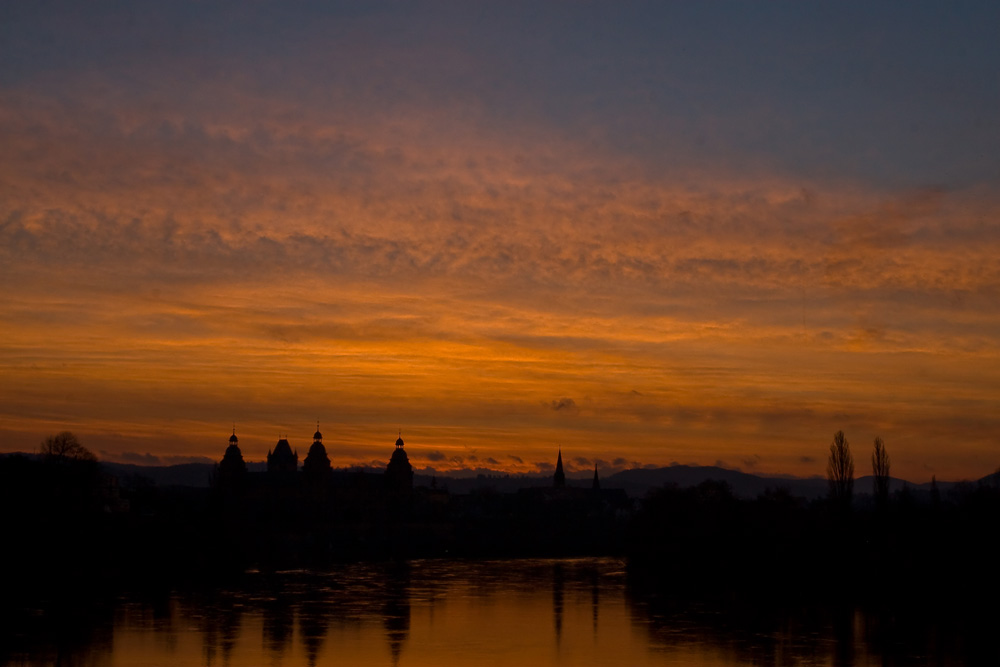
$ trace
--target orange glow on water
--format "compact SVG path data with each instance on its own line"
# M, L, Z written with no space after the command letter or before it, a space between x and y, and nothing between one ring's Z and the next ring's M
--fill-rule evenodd
M498 569L482 579L469 579L464 567L447 561L434 567L446 576L442 581L415 579L407 588L385 594L377 583L364 599L353 597L359 591L311 592L303 599L285 592L269 598L265 591L256 598L219 609L206 609L174 598L167 616L153 619L140 607L127 607L119 614L107 653L95 646L90 657L111 665L177 664L238 665L276 664L288 667L334 663L365 665L491 665L660 665L666 660L701 666L733 664L737 657L731 648L685 629L669 643L656 642L647 629L649 620L627 602L620 578L554 583L550 571L554 567L576 568L589 565L585 560L559 563L528 561L519 567L508 562L490 562L466 569ZM511 570L529 580L503 585L494 578ZM527 571L543 569L548 577L539 579Z

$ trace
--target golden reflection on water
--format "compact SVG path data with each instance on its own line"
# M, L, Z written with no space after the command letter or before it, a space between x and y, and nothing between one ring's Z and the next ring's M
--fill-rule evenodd
M154 603L122 601L108 620L94 625L89 642L20 655L10 664L65 664L126 666L181 665L238 666L397 665L401 666L500 665L853 665L884 664L878 619L847 608L835 613L767 615L754 603L738 611L672 599L652 599L626 586L624 563L616 558L494 561L420 561L405 565L347 565L325 572L250 573L239 585L208 592L176 594Z
M642 622L637 622L626 601L623 562L612 559L585 559L556 561L419 562L407 567L349 566L344 571L329 573L291 572L274 577L254 593L224 592L210 598L173 597L158 619L142 605L126 605L119 611L107 660L97 660L98 664L127 665L195 664L237 666L392 665L444 667L450 665L658 665L667 664L712 665L733 663L710 646L694 644L667 650L652 644Z

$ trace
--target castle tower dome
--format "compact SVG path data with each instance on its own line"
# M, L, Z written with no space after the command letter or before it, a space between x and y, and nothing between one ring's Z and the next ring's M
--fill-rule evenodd
M240 449L238 445L238 439L235 433L235 426L233 432L229 439L229 444L219 465L219 473L222 479L233 479L246 473L247 468Z
M322 442L322 435L319 429L319 424L317 421L317 429L313 436L314 440L303 463L303 471L307 478L322 481L329 477L332 469L330 461L325 447Z
M385 477L389 488L398 493L408 494L412 491L413 483L413 470L406 454L400 432L385 472Z

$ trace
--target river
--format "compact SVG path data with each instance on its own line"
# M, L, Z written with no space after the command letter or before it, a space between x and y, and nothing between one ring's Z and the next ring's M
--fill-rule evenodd
M157 665L283 666L344 665L456 666L545 665L938 665L987 663L997 657L990 644L992 629L970 627L949 612L931 618L925 613L863 611L850 606L826 607L795 605L780 607L760 601L689 601L639 592L628 580L624 561L612 558L586 559L471 561L426 560L402 564L350 564L323 571L248 572L236 583L156 596L123 595L103 604L44 605L19 612L29 620L7 625L6 647L0 658L12 665L152 666Z

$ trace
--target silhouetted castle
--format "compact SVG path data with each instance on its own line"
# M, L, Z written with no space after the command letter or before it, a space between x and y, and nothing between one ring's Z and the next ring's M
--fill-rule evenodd
M273 451L269 450L267 456L267 469L269 473L295 473L298 469L298 456L297 451L293 452L287 439L281 438L277 443Z
M414 489L414 473L400 433L382 473L356 469L333 469L319 427L300 469L298 453L284 437L267 453L266 471L249 472L234 431L216 471L213 492L220 528L243 550L264 561L285 562L295 558L355 558L426 555L548 555L613 552L622 541L624 522L631 511L631 502L622 489L602 490L595 467L593 482L577 486L567 481L560 449L551 486L524 488L512 493L480 492L453 495L434 485Z
M397 493L405 494L411 492L413 487L413 469L404 450L404 443L400 435L395 443L395 448L386 469L385 475L387 488Z
M225 483L230 483L235 481L246 475L247 471L247 467L238 444L238 438L235 433L235 427L229 439L229 445L226 450L223 458L218 467L218 475L221 481Z
M216 469L214 487L225 493L246 488L258 489L279 484L286 489L300 481L314 492L325 488L336 481L327 451L323 443L323 437L317 426L312 443L300 469L297 450L293 450L287 438L280 438L273 449L268 450L266 458L266 472L249 472L239 446L239 441L234 429L223 457ZM406 495L412 493L414 472L404 448L404 443L400 434L382 476L384 480L382 484L377 484L369 479L374 473L350 472L351 485L369 490L380 488L391 494Z
M322 435L318 428L317 423L317 430L313 436L314 440L303 463L303 475L314 481L321 481L327 479L331 472L331 464L325 447L322 442Z

